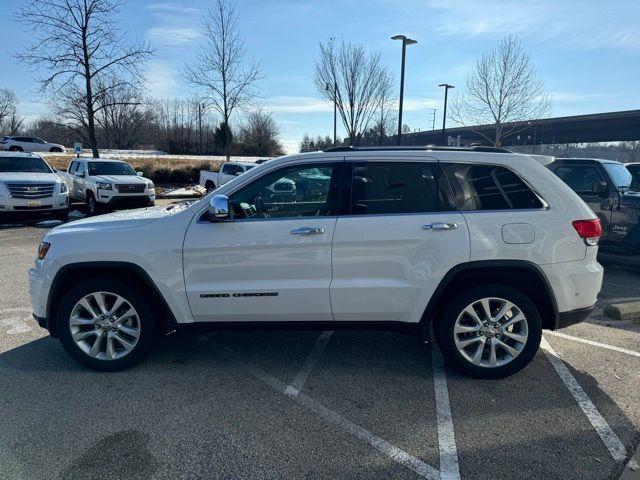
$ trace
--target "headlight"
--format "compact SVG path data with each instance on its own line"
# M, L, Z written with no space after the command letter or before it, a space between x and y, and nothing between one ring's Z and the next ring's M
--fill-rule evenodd
M62 182L60 185L60 193L66 193L68 190L66 183Z
M97 188L99 189L112 190L112 185L109 183L101 182L97 182Z
M39 245L38 249L37 258L42 261L45 257L51 245L50 243L45 242L41 242Z
M147 189L149 189L150 190L155 188L153 183L152 182L148 182L147 185Z

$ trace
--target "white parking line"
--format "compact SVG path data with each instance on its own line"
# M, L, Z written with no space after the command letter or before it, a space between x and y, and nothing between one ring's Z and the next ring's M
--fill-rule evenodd
M333 333L332 331L325 331L320 334L306 359L302 367L296 375L291 384L286 387L286 394L294 397L299 394L320 357Z
M589 398L566 366L546 340L542 338L541 343L541 347L563 382L569 390L580 407L587 417L614 459L618 462L624 461L627 455L624 446L617 436Z
M300 392L295 395L288 393L288 385L257 367L242 367L253 376L302 405L313 411L325 420L345 430L395 461L407 467L421 476L430 480L440 480L439 472L431 466L386 441L360 426L354 423L315 400ZM234 358L241 360L240 356L235 352L227 347L218 344L218 346L233 354Z
M452 418L450 403L446 378L442 357L435 343L433 341L430 346L432 355L433 376L435 393L439 449L440 457L440 480L456 480L460 479L459 465Z
M551 331L545 331L545 335L548 334L558 337L594 346L615 351L629 355L640 357L640 352L638 352L598 342L581 338L568 335L559 332Z

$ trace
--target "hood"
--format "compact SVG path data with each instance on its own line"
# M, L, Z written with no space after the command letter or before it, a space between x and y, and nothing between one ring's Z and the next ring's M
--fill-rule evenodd
M57 183L62 181L60 177L55 173L29 172L0 172L0 182L46 182L52 182Z
M111 183L116 184L145 184L152 181L145 178L133 175L98 175L96 176L91 176L91 178L99 182Z
M174 208L167 210L167 207L160 206L139 209L127 210L91 217L70 222L56 227L48 233L53 234L80 230L84 231L91 230L112 230L139 227L150 223L162 218L176 214L183 210Z

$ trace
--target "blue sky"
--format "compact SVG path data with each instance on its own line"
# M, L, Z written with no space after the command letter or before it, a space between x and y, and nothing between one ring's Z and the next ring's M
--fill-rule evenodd
M266 75L261 90L263 107L274 114L282 129L282 140L288 151L293 152L304 134L332 134L332 105L320 99L312 83L314 62L318 49L318 42L333 37L360 42L381 53L383 62L389 66L399 86L400 44L389 39L400 32L418 40L419 44L408 47L405 83L404 121L413 129L431 129L432 108L437 108L436 129L442 124L442 90L436 86L444 81L462 88L466 76L481 54L494 46L500 37L510 32L519 36L542 77L553 101L553 116L569 115L640 108L640 2L636 0L619 0L607 3L597 0L397 0L296 1L292 0L238 0L239 26L250 56L260 62ZM157 51L148 66L149 94L161 97L187 97L193 92L179 74L185 62L193 58L200 40L200 22L211 1L158 1L126 0L118 17L132 38L149 41ZM25 65L17 64L10 54L30 43L32 35L7 14L21 3L17 0L2 0L4 14L0 23L0 85L14 89L20 102L20 113L30 119L48 110L39 99L32 72Z

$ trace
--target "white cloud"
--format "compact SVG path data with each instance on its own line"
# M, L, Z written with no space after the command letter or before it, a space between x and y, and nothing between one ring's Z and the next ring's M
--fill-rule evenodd
M640 34L637 27L637 20L640 15L640 3L635 0L621 0L609 9L599 2L586 2L579 0L493 0L489 2L480 2L476 0L429 0L426 4L422 1L412 4L418 11L429 16L428 20L438 34L445 36L498 38L507 33L513 33L538 41L550 41L559 42L576 49L587 50L601 48L615 48L629 50L640 50Z
M297 113L301 114L321 112L328 112L333 111L333 104L330 102L319 98L302 96L277 96L266 99L264 107L265 110L277 113Z
M145 9L151 12L152 17L156 20L157 24L146 31L145 35L148 40L157 45L169 47L176 46L180 46L193 41L201 37L200 20L203 13L202 9L169 2L161 2L147 5Z
M148 68L145 74L147 81L147 86L149 93L152 97L178 97L181 92L177 92L177 79L178 73L175 67L169 64L157 61L153 61L148 63Z
M163 26L157 26L146 31L146 38L153 43L157 45L164 45L171 46L184 44L195 40L202 36L199 28L193 27Z
M277 113L284 113L301 114L316 113L333 112L333 104L329 101L314 97L300 96L279 96L266 99L264 107L265 110ZM405 97L403 103L403 111L415 111L438 107L438 101L433 99L420 97Z
M41 116L49 113L48 105L44 102L40 102L26 101L28 102L19 101L17 107L18 115L25 118L26 121L31 121L36 119Z
M175 15L175 14L190 15L198 15L202 13L202 9L194 7L186 6L184 4L168 2L158 2L156 3L152 3L145 6L145 9L153 12L164 13Z
M289 154L299 153L300 144L300 140L292 139L285 139L281 141L281 142L283 146L286 153Z
M623 94L611 93L587 93L565 92L550 92L549 95L554 103L582 103L586 101L610 100L625 97Z

